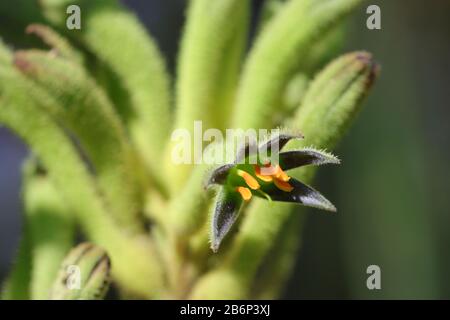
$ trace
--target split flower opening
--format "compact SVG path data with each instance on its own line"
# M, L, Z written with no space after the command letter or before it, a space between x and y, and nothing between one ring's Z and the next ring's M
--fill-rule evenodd
M329 211L337 211L332 203L311 187L288 175L286 171L307 165L340 164L339 159L332 155L323 151L307 148L276 153L277 162L259 159L257 154L250 152L251 148L246 144L239 154L234 163L223 165L212 171L207 181L207 187L214 185L220 185L211 222L211 248L216 252L225 236L229 231L236 220L243 203L250 201L254 197L264 198L270 201L290 202ZM263 148L270 150L281 150L290 140L303 138L301 136L283 133L275 135L259 146L256 153ZM252 160L256 159L256 165Z
M238 169L237 174L242 177L245 182L246 186L237 186L236 190L241 194L243 200L248 201L252 198L252 191L256 193L258 192L268 196L270 198L263 190L265 185L273 183L277 188L286 192L290 192L295 188L289 184L290 177L284 172L278 164L274 165L270 164L263 165L265 170L262 170L260 165L254 165L253 168L254 172L250 173L243 170Z

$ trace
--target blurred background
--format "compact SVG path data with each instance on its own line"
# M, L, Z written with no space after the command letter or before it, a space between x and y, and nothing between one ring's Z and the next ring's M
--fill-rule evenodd
M343 52L363 49L372 52L382 68L381 76L353 128L335 153L344 161L341 167L321 169L316 186L338 207L338 214L332 215L317 211L308 213L302 245L293 275L282 296L288 299L311 298L373 299L410 298L450 298L450 172L448 168L450 161L450 0L386 0L382 1L369 1L352 16L348 24ZM18 243L21 227L20 166L28 152L25 146L4 128L0 128L0 280L4 280ZM157 40L166 57L172 72L182 30L186 0L155 1L123 0L135 12ZM371 4L377 4L381 9L381 30L367 30L365 9ZM25 22L17 21L3 12L6 0L0 4L0 33L7 37L6 31L25 27ZM368 290L366 286L367 267L374 264L381 267L381 290ZM254 15L257 16L262 1L254 1ZM29 12L30 21L39 21L39 15ZM16 10L22 9L18 0Z

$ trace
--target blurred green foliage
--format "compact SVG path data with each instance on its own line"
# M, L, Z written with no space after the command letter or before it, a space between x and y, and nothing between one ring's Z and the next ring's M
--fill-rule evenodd
M306 85L317 69L332 58L339 42L332 39L347 38L346 51L364 49L372 52L382 64L382 79L356 125L336 153L344 161L339 170L324 170L319 175L318 188L331 199L338 209L337 216L309 214L305 222L303 212L296 214L276 231L287 236L274 239L273 249L266 256L279 258L280 263L269 264L266 260L257 276L266 281L266 285L256 282L251 289L252 296L269 298L279 291L283 282L288 281L286 297L351 298L448 298L450 294L450 254L447 247L450 242L450 221L448 191L450 153L447 146L450 135L447 122L449 94L446 85L449 81L448 70L450 50L447 39L450 23L448 17L450 5L436 0L428 11L423 10L423 1L373 1L382 8L382 31L366 30L364 6L357 10L351 25L344 31L338 28L323 41L324 46L318 45L310 52L318 52L321 59L309 60L313 55L305 55L309 64L297 66L297 82L292 82L293 96L278 89L273 92L260 91L268 96L258 95L258 99L280 103L284 108L271 119L265 110L273 106L247 97L256 110L263 110L256 118L251 115L237 116L239 121L267 121L279 125L281 119L293 113L296 106L295 99L302 99ZM126 92L142 79L129 77L120 57L102 51L103 45L96 45L95 38L104 31L95 27L99 20L92 17L93 32L85 38L72 39L76 47L85 51L90 75L96 77L127 126L134 121L132 132L144 160L138 164L150 168L148 175L162 192L163 206L157 209L160 195L149 194L150 210L166 210L164 199L171 192L156 167L154 155L150 150L161 146L161 137L147 145L142 136L147 124L152 122L152 114L139 110L141 116L133 119L133 112L121 109L133 104L138 108L151 100L152 93L130 95ZM191 84L216 74L198 76L198 71L212 69L200 64L181 68L186 71L184 88L178 90L187 97L185 111L187 115L177 119L180 124L191 116L196 118L189 108L210 109L213 95L220 94L226 112L234 94L233 83L243 47L242 38L232 42L222 39L224 48L233 52L229 77L225 77L230 89L225 94L212 85L207 99L188 89ZM22 32L30 22L45 22L35 1L16 0L14 7L4 1L0 3L0 33L7 43L20 47L44 47L40 42ZM26 236L21 243L21 255L8 284L15 283L15 293L25 289L31 276L28 272L30 239ZM366 267L372 264L380 265L382 272L382 290L369 291L366 286ZM161 93L159 103L169 109L170 98L163 96L169 81L162 80L154 91ZM287 275L293 268L295 252L302 243L295 274L289 282ZM163 115L158 132L165 137L170 115ZM207 240L200 236L192 241L193 247L200 243L197 255L204 257L202 244ZM198 27L193 24L188 31L203 40L201 20ZM187 184L196 186L203 175L196 171ZM276 13L281 1L266 1L278 4L266 12L265 19ZM305 225L304 241L293 235L301 225ZM164 73L158 59L149 69ZM125 251L128 246L114 243L111 250ZM188 47L183 50L185 59L195 55L195 45L192 53ZM192 210L205 210L204 202L192 204ZM164 225L164 217L151 215L151 220ZM248 79L246 86L258 93L257 85ZM110 242L111 238L99 236L95 240L101 243ZM121 77L124 82L118 87L112 75ZM29 298L26 294L15 294L6 298ZM170 210L179 211L183 204L175 203ZM139 71L139 62L127 66ZM244 22L236 29L247 30L248 26ZM113 187L110 198L121 202L120 197L115 199ZM151 55L153 48L149 45L147 53ZM132 181L141 188L142 181ZM108 190L107 178L102 185ZM47 286L48 279L43 279L43 287ZM220 51L211 53L221 58ZM260 27L264 30L266 22L262 21ZM63 99L67 99L67 93L62 92ZM126 14L119 19L129 20ZM87 223L86 230L94 228ZM109 45L116 39L111 36ZM183 197L190 199L190 192ZM230 35L237 30L229 29ZM107 19L111 11L102 18Z

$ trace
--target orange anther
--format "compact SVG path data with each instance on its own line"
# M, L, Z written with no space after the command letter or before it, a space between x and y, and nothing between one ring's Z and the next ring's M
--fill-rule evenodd
M275 182L276 187L283 191L288 192L290 192L295 188L287 182L279 179L274 179L274 184Z
M276 178L281 180L285 182L289 181L290 179L290 177L281 169L282 168L278 166L278 171L275 176Z
M257 180L252 176L248 173L242 170L237 170L237 174L242 177L245 181L246 183L251 189L256 190L260 188L260 186Z
M269 164L263 166L265 167L261 169L260 170L260 174L267 175L271 176L276 175L279 170L279 166L278 165L274 166L273 166Z
M243 200L248 201L252 198L252 194L250 190L251 189L249 189L245 187L237 187L237 189L236 189L240 194L242 196Z
M256 177L265 182L272 182L272 176L268 175L262 175L261 172L261 168L259 166L255 166L255 173Z

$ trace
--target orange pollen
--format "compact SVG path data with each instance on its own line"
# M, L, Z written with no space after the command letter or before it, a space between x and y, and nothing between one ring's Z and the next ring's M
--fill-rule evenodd
M265 182L272 182L272 176L268 175L262 175L261 172L261 168L259 166L255 165L254 167L255 171L255 174L257 178Z
M283 181L286 182L290 180L290 177L283 171L279 165L273 166L269 165L265 165L265 166L262 171L260 166L255 166L255 172L257 177L262 180L266 182L270 182L275 178Z
M289 184L290 183L279 179L274 179L274 183L276 187L283 191L287 192L291 192L294 188L293 186Z
M256 190L260 188L260 185L256 179L248 173L242 170L238 170L237 173L240 176L244 179L246 183L251 189Z
M279 165L273 166L269 163L269 164L264 165L263 172L264 175L268 175L271 176L276 175L279 170ZM259 169L261 169L260 167Z
M282 168L278 166L279 169L276 175L275 176L276 178L281 180L285 182L289 181L290 179L290 177L281 169Z
M250 190L251 189L249 189L245 187L237 187L237 189L236 189L240 194L242 196L243 200L248 201L252 198L252 194Z

